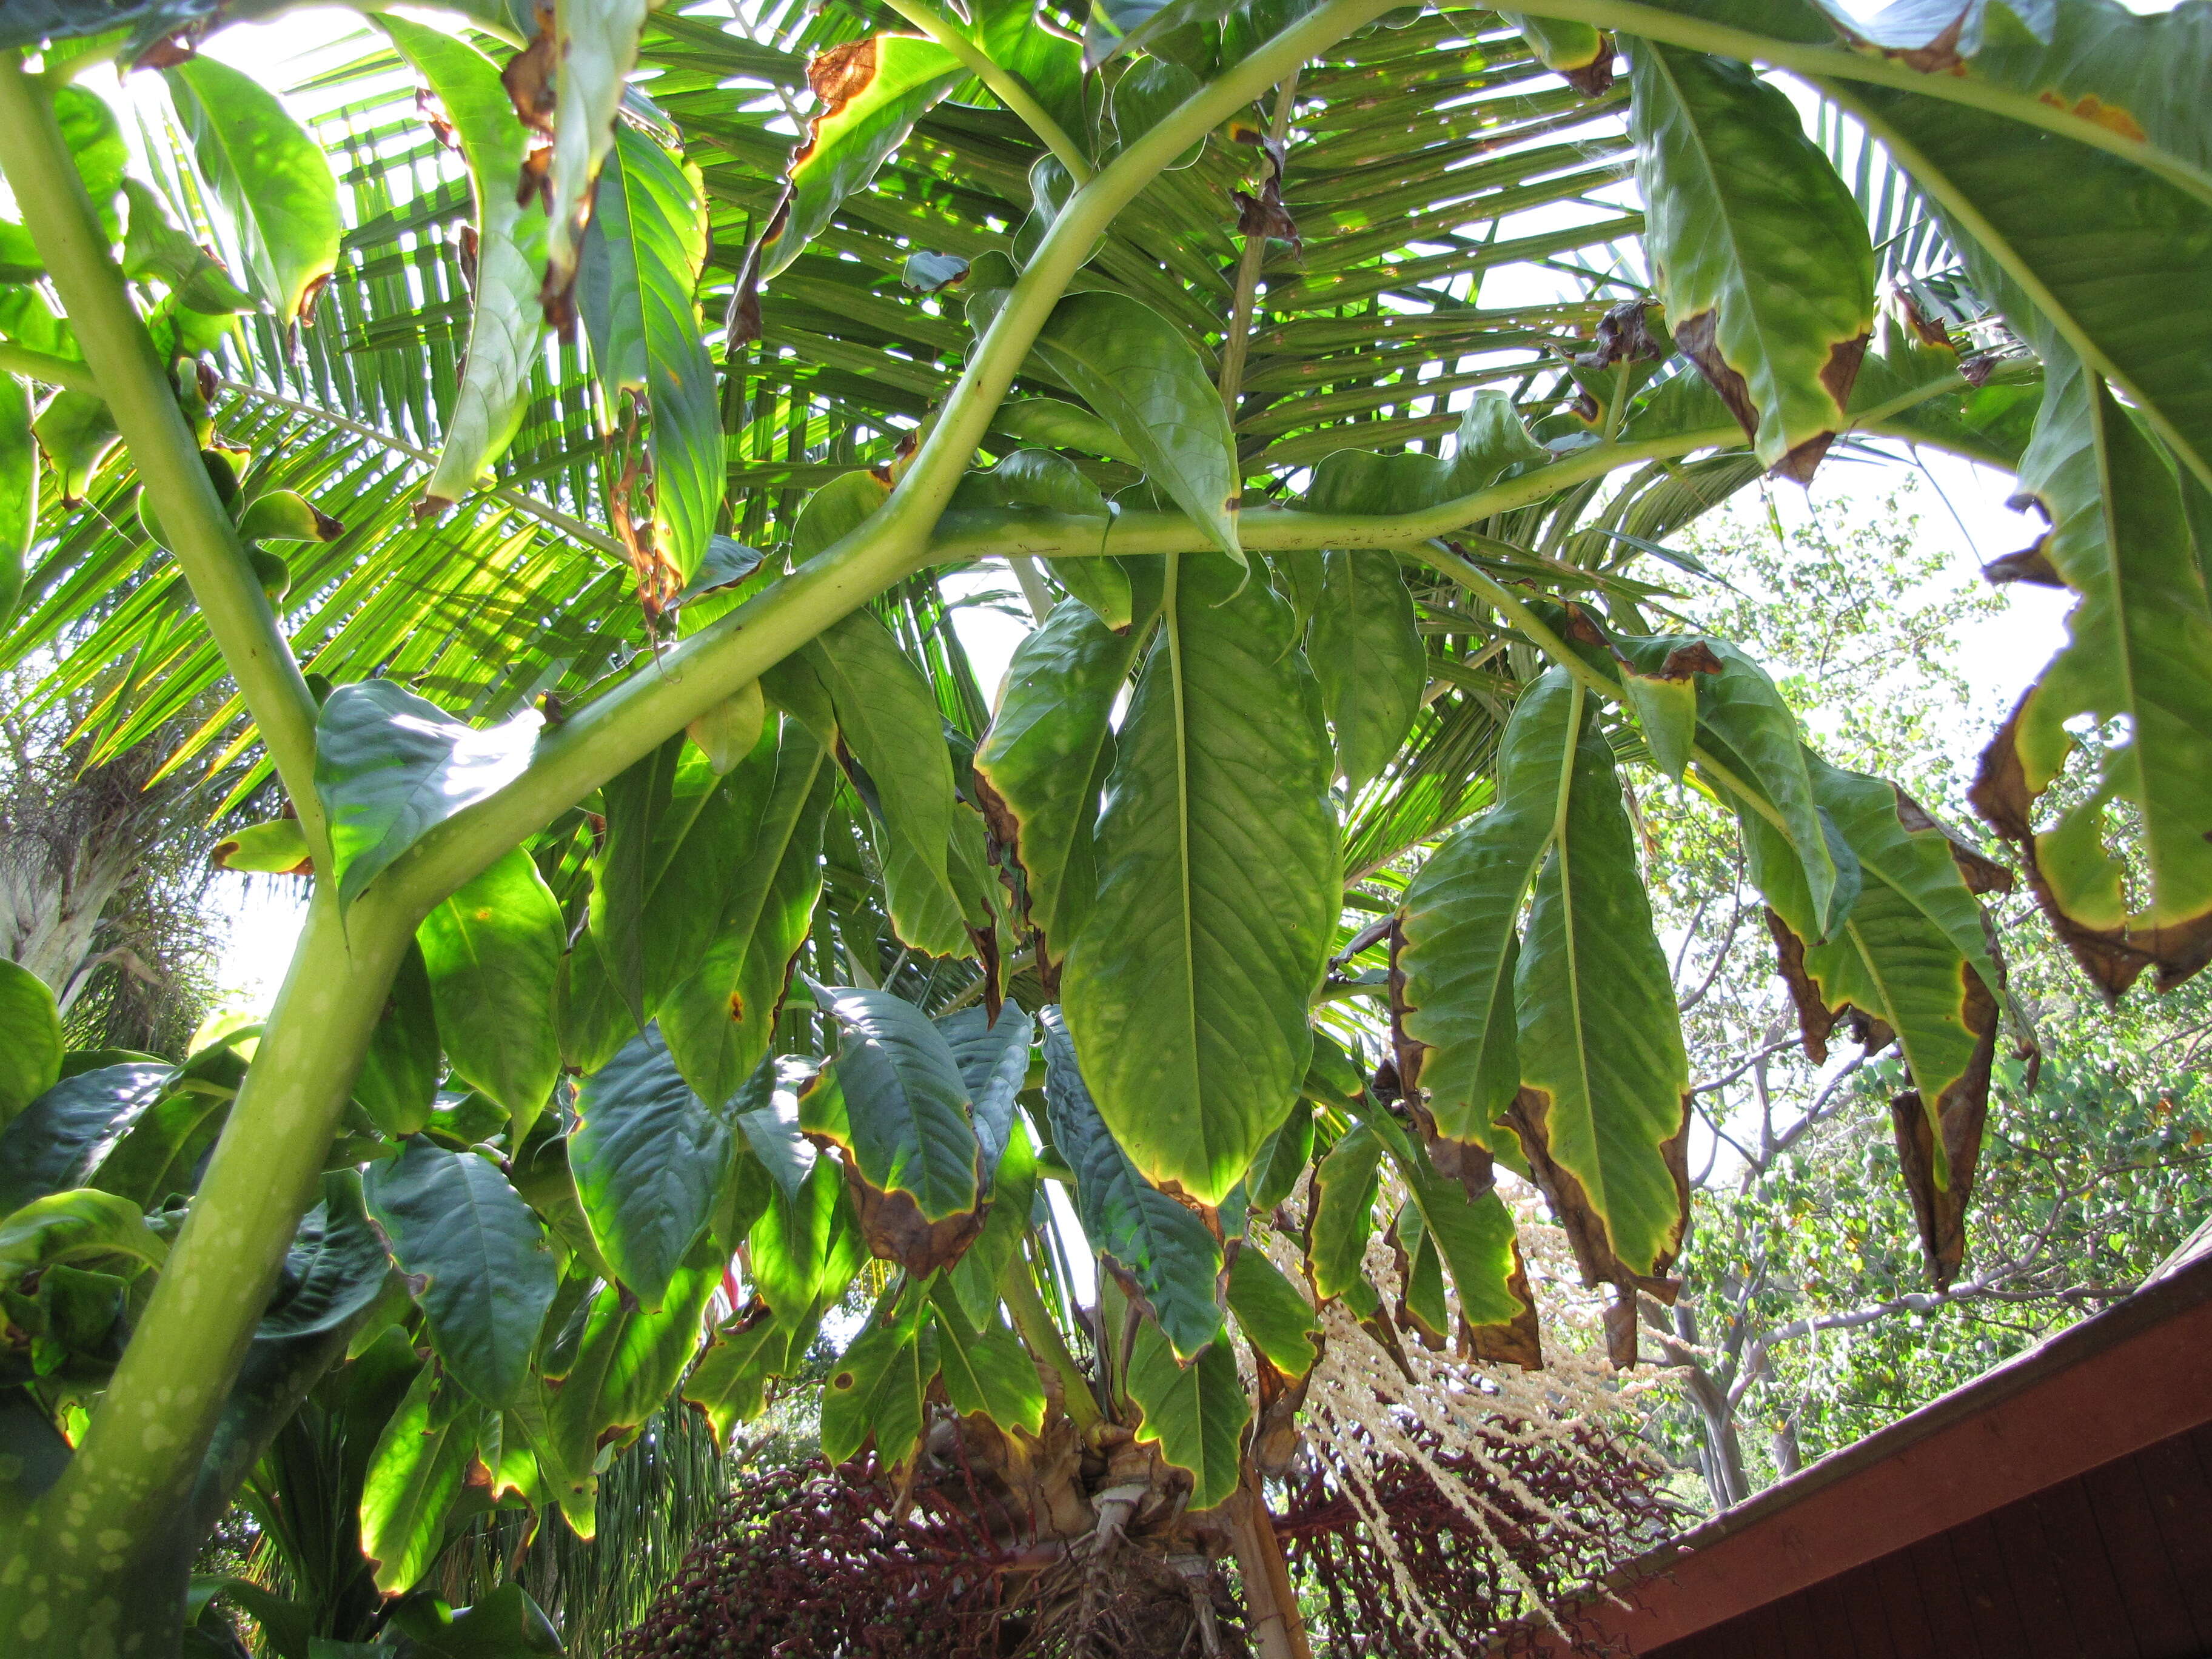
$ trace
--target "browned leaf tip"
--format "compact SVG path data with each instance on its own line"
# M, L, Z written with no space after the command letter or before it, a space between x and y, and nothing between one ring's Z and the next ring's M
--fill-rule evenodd
M1250 1450L1252 1466L1263 1478L1279 1479L1288 1473L1301 1443L1297 1416L1305 1399L1312 1370L1295 1378L1286 1376L1255 1348L1253 1354L1257 1384L1258 1413Z
M1917 833L1932 831L1942 835L1969 890L1978 896L1993 891L2009 893L2014 888L2014 872L1960 838L1904 791L1893 784L1899 821L1907 830Z
M1477 1327L1461 1317L1458 1342L1463 1357L1486 1364L1516 1363L1525 1370L1541 1370L1544 1365L1539 1316L1517 1237L1512 1243L1513 1264L1507 1287L1521 1304L1521 1310L1509 1322Z
M1607 369L1622 362L1651 362L1666 355L1650 327L1650 313L1654 302L1643 297L1619 302L1606 310L1596 326L1593 349L1573 356L1576 366L1594 370Z
M127 70L161 70L180 65L198 57L199 43L216 18L210 16L199 18L174 31L152 40L125 65Z
M2019 551L1987 562L1981 570L1985 580L1994 586L2019 582L2062 589L2068 586L2051 563L2045 550L2045 538L2039 538L2035 544Z
M1836 343L1819 375L1839 410L1848 410L1850 392L1860 370L1870 337L1863 332L1854 339ZM1825 431L1794 447L1771 471L1772 474L1808 487L1837 434Z
M1290 243L1293 247L1303 248L1298 229L1284 205L1276 180L1272 178L1263 184L1261 195L1257 198L1241 190L1231 191L1239 210L1237 229L1239 235L1248 238L1260 236Z
M1804 944L1778 914L1770 908L1765 911L1766 924L1778 949L1778 969L1797 1013L1802 1046L1807 1057L1816 1065L1825 1063L1828 1055L1828 1040L1840 1016L1830 1007L1804 965Z
M465 287L473 295L477 286L480 244L479 234L472 224L464 224L460 228L458 241L458 258Z
M447 116L441 101L425 87L418 87L415 93L415 103L418 113L430 128L436 142L447 151L459 152L461 147L457 131Z
M1638 1362L1638 1311L1635 1291L1632 1286L1616 1285L1613 1297L1604 1310L1603 1319L1609 1361L1619 1370L1632 1369Z
M417 524L434 521L453 507L455 503L453 499L426 494L411 508L411 516Z
M1617 49L1612 35L1600 33L1598 53L1589 63L1559 71L1568 83L1585 97L1594 99L1603 97L1610 91L1614 82L1614 66Z
M553 160L553 147L549 143L535 147L526 154L519 171L515 200L517 207L526 207L534 200L550 216L552 208L550 177Z
M1967 797L1976 811L2015 848L2036 901L2080 966L2111 1000L2118 999L2148 968L2154 969L2154 982L2161 992L2183 983L2212 963L2212 911L2161 926L2098 928L2076 920L2063 908L2039 866L2031 817L2033 795L2028 788L2016 745L2018 725L2031 688L1984 750Z
M1899 288L1894 296L1901 315L1907 325L1923 343L1932 347L1955 349L1947 330L1941 322L1929 318L1919 308L1910 294Z
M556 65L557 40L551 0L538 0L534 10L534 31L526 48L509 60L499 76L520 120L526 127L550 138L554 131L556 101L554 79Z
M822 125L836 119L852 100L860 95L875 79L879 64L877 38L872 36L836 45L817 55L808 65L809 87L821 107L809 120L806 137L792 155L786 176L795 175L817 148Z
M1655 678L1673 682L1685 681L1695 673L1716 675L1723 672L1723 665L1705 641L1700 640L1672 649Z
M863 1179L848 1158L842 1163L866 1242L874 1257L897 1263L915 1278L922 1278L957 1261L982 1230L986 1206L930 1223L921 1213L914 1199L905 1192L877 1190Z
M1614 1255L1606 1225L1577 1178L1553 1159L1548 1146L1548 1097L1540 1091L1523 1087L1504 1115L1519 1140L1532 1173L1569 1241L1587 1287L1606 1283L1638 1289L1671 1304L1680 1290L1680 1282L1663 1277L1676 1258L1690 1204L1687 1150L1691 1099L1684 1095L1678 1131L1658 1148L1678 1191L1678 1212L1671 1245L1655 1260L1650 1274L1638 1274Z
M1759 423L1758 412L1743 377L1726 363L1717 345L1717 313L1711 309L1669 324L1675 345L1701 373L1739 422L1748 439L1755 440Z

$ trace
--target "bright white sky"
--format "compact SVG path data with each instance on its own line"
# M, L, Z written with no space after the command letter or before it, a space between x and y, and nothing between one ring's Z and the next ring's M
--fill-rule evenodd
M1966 764L1995 723L2063 641L2067 596L2051 590L2019 585L2005 589L2002 610L1965 631L1957 666L1978 693L1973 718L1962 725L1956 752ZM1948 457L1929 454L1918 506L1923 535L1966 570L2030 544L2040 530L2039 522L2005 508L2011 478ZM232 1006L265 1009L278 987L301 923L301 906L276 884L219 878L231 905L231 936L221 960L218 981ZM270 24L231 27L210 41L209 53L262 75L281 63L304 76L338 40L358 30L361 20L348 13L312 10L291 13ZM1896 483L1896 468L1830 461L1808 494L1784 485L1777 495L1786 526L1817 514L1827 520L1870 514ZM958 612L958 628L986 687L994 689L1024 625L990 608L969 608ZM1550 296L1504 292L1493 279L1481 296L1492 307ZM986 576L948 583L956 593L999 586L1011 592L1012 581ZM2137 9L2165 9L2136 0Z

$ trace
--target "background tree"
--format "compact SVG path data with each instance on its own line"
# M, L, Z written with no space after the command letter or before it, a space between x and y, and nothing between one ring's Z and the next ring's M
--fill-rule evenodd
M1841 438L1887 433L2014 468L2055 526L2021 569L2077 593L2072 640L1990 750L1976 794L2075 956L2105 991L2187 980L2212 949L2204 767L2212 629L2192 517L2205 481L2202 114L2181 98L2194 26L2074 0L2035 29L1865 31L1790 0L1744 15L1558 0L1540 15L1393 10L1382 0L1058 12L752 14L732 27L597 0L445 30L391 15L319 137L252 76L195 54L197 3L9 14L0 62L0 161L16 199L4 294L14 392L0 404L9 547L37 545L10 649L55 649L52 690L106 697L118 750L217 689L239 698L169 757L273 775L292 812L240 836L239 861L316 872L295 963L264 1028L167 1067L70 1055L38 981L5 974L9 1463L0 1621L29 1653L170 1648L187 1619L190 1551L292 1424L361 1409L360 1538L393 1641L542 1647L544 1616L512 1579L456 1612L423 1576L487 1504L521 1504L590 1534L608 1462L678 1388L720 1424L746 1418L856 1282L875 1304L823 1389L823 1452L896 1493L979 1464L1018 1500L961 1512L994 1552L1082 1562L1025 1581L1051 1609L1152 1595L1202 1633L1219 1561L1240 1562L1246 1638L1275 1659L1304 1644L1258 1481L1346 1376L1462 1416L1449 1468L1416 1436L1337 1439L1342 1472L1416 1468L1479 1537L1511 1483L1476 1449L1565 1396L1543 1334L1496 1162L1541 1188L1625 1365L1638 1356L1638 1297L1677 1294L1692 1076L1636 827L1662 776L1730 811L1804 1018L1886 1026L1911 1072L1892 1132L1933 1279L1957 1280L2006 987L1976 902L1996 869L1878 778L1836 765L1736 642L1668 626L1639 559L1762 471L1803 480ZM1039 616L995 703L949 647L936 570L1003 560ZM1640 1511L1595 1471L1514 1518L1544 1561ZM1065 1188L1103 1270L1093 1319L1022 1188ZM1388 1010L1393 1051L1370 1082L1316 1034L1362 1000ZM1500 313L1481 288L1508 261L1567 270L1570 298ZM151 138L135 151L99 78L138 68ZM1831 106L1814 131L1751 62L1788 70ZM737 1263L736 1310L693 1364L706 1304ZM1602 1389L1561 1447L1601 1462ZM1883 263L1913 297L1876 317Z

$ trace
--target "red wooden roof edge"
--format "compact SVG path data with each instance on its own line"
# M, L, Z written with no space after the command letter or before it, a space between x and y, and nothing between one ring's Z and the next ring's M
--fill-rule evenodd
M2212 1420L2212 1253L2165 1268L2131 1296L1614 1571L1607 1584L1628 1606L1597 1597L1562 1615L1588 1651L1650 1652ZM1549 1630L1534 1634L1535 1653L1566 1654L1567 1644Z

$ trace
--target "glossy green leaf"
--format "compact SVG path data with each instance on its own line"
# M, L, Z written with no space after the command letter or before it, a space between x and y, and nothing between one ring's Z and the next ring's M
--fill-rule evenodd
M340 898L348 904L427 830L514 780L527 766L538 727L533 718L480 732L450 720L443 710L387 680L377 679L337 687L322 707L317 726L316 789L329 817Z
M1285 1123L1264 1143L1248 1177L1248 1196L1255 1211L1270 1211L1291 1198L1312 1158L1314 1144L1314 1116L1312 1103L1303 1096L1293 1104Z
M376 20L407 62L435 95L468 167L476 210L476 257L468 348L436 469L424 487L425 499L437 504L455 502L475 489L480 474L503 453L520 426L527 397L526 383L539 350L544 325L538 295L545 259L548 222L536 192L518 196L529 138L493 61L459 38L386 13Z
M1563 672L1543 677L1518 700L1500 743L1498 786L1492 808L1456 831L1425 860L1407 887L1399 919L1397 1018L1403 1031L1427 1047L1419 1077L1439 1136L1496 1151L1502 1137L1498 1124L1521 1085L1513 984L1519 959L1518 924L1522 903L1554 833L1560 766L1577 702Z
M1864 216L1825 154L1807 136L1788 97L1741 64L1650 41L1628 42L1633 92L1631 122L1646 213L1645 243L1671 334L1731 407L1765 465L1805 483L1845 420L1844 411L1873 320L1875 260Z
M232 1098L228 1093L188 1087L167 1093L143 1113L87 1176L88 1185L129 1200L143 1210L158 1210L171 1195L190 1195L196 1188L200 1168L228 1119Z
M1139 301L1111 292L1091 291L1071 294L1060 301L1035 342L1035 354L1109 424L1139 458L1150 481L1195 522L1222 550L1241 561L1234 512L1242 485L1233 434L1207 368L1184 331Z
M982 1414L1004 1429L1018 1428L1034 1436L1042 1429L1048 1403L1035 1363L1013 1332L994 1316L979 1331L964 1313L958 1299L940 1282L933 1293L932 1316L938 1332L936 1352L947 1396L956 1412Z
M25 566L39 518L39 471L32 433L32 405L28 385L14 376L0 377L0 628L12 621L23 584Z
M867 1325L852 1342L831 1371L823 1389L821 1419L821 1455L834 1466L849 1461L876 1435L878 1462L888 1468L910 1451L921 1429L922 1380L920 1376L920 1322L928 1306L918 1283L909 1282L903 1293L889 1291Z
M1540 1127L1553 1164L1576 1183L1615 1256L1638 1275L1656 1273L1676 1252L1684 1221L1685 1195L1677 1185L1687 1107L1687 1063L1666 957L1658 945L1610 750L1576 684L1567 729L1577 739L1560 754L1553 844L1537 879L1515 985L1524 1105ZM1554 1204L1572 1209L1577 1200L1555 1190Z
M634 1026L642 1028L673 982L691 970L711 937L746 819L737 793L750 779L726 787L708 761L682 736L671 736L601 787L605 828L592 865L590 929L610 981L629 1006Z
M369 1457L360 1504L361 1548L374 1566L375 1583L387 1595L411 1589L428 1570L443 1546L447 1514L459 1497L475 1450L482 1408L440 1376L435 1366L425 1365L386 1424Z
M1316 466L1305 494L1290 504L1297 510L1365 516L1401 514L1434 507L1489 489L1511 468L1548 460L1548 453L1531 437L1508 396L1494 390L1478 390L1473 396L1457 428L1451 459L1407 451L1387 455L1349 447L1331 453Z
M1391 1230L1393 1247L1400 1266L1401 1289L1397 1316L1401 1326L1410 1322L1431 1346L1440 1344L1451 1329L1441 1253L1418 1205L1409 1200L1401 1206Z
M546 1434L570 1474L592 1468L601 1448L626 1443L674 1390L697 1349L707 1300L720 1282L725 1262L711 1238L702 1237L672 1280L661 1306L648 1310L612 1283L599 1289L592 1299L574 1361L546 1412ZM573 1525L577 1518L565 1496L562 1505ZM578 1505L589 1527L591 1511Z
M576 1126L569 1135L569 1158L580 1198L603 1258L647 1310L658 1310L688 1252L706 1230L732 1151L728 1127L710 1113L677 1069L656 1026L640 1035L578 1089Z
M723 496L726 465L714 377L693 300L706 252L705 204L697 170L678 160L643 133L622 126L599 184L579 276L579 299L606 404L617 408L623 391L642 393L649 408L653 548L664 569L667 594L681 589L700 568Z
M303 829L297 819L289 817L245 827L218 843L211 854L211 862L222 869L270 874L312 874L313 866Z
M247 73L211 58L197 57L163 71L198 168L238 234L254 290L286 326L302 315L310 294L335 269L342 228L336 182L323 150L271 92Z
M1413 602L1393 553L1371 550L1326 554L1323 587L1306 646L1334 738L1338 768L1352 796L1378 777L1400 750L1419 710L1427 680L1427 653L1416 623Z
M1316 1167L1307 1243L1308 1270L1316 1293L1323 1302L1347 1296L1356 1308L1362 1299L1371 1300L1373 1291L1364 1290L1364 1264L1379 1185L1382 1146L1372 1129L1362 1122L1345 1133Z
M0 1218L0 1281L11 1285L24 1275L70 1261L121 1256L158 1268L166 1260L167 1243L148 1226L137 1204L107 1192L80 1188L47 1194Z
M549 42L542 34L533 46L543 57L533 60L534 97L544 97L544 82L550 80L552 155L548 180L550 222L543 293L547 322L566 335L573 327L573 293L596 186L616 137L618 114L649 7L647 0L559 0L551 9Z
M1977 270L1976 286L2001 302L2016 332L2033 341L2054 326L2069 348L2115 385L2197 478L2212 484L2212 298L2198 277L2212 224L2212 202L2146 165L1960 101L1856 82L1826 82L1822 90L1863 122L1905 166ZM1988 83L2064 109L2199 171L2212 162L2193 90L2212 70L2212 47L2191 10L2139 15L2106 0L2058 0L2051 5L1974 8L1943 73Z
M419 945L411 947L401 961L355 1079L354 1096L383 1133L399 1139L420 1131L428 1121L441 1072L442 1052L431 984Z
M839 988L817 993L817 1003L842 1028L835 1076L846 1103L848 1125L839 1137L867 1194L861 1216L873 1248L904 1262L917 1277L944 1263L937 1258L975 1214L980 1201L980 1147L967 1085L946 1038L920 1009L885 992ZM871 1214L869 1200L878 1195L879 1209Z
M96 475L117 451L121 441L112 414L104 400L87 393L63 390L50 398L32 425L38 445L52 465L63 506L74 506L86 496Z
M1150 55L1130 64L1114 84L1109 100L1110 115L1119 146L1124 149L1201 89L1199 76L1188 66ZM1203 137L1169 163L1170 171L1194 164L1204 149Z
M762 245L761 273L771 276L784 270L829 223L847 196L866 186L887 157L903 142L916 120L966 77L967 72L948 49L930 40L885 33L832 47L810 66L809 76L819 108L809 123L808 142L797 153L788 173L789 192Z
M1096 895L1097 878L1092 841L1100 795L1115 748L1110 718L1159 602L1157 569L1148 561L1136 568L1137 620L1126 633L1116 633L1082 604L1061 605L1018 644L991 724L975 753L975 768L982 804L995 836L1021 867L1030 921L1043 935L1048 955L1063 958Z
M844 1187L836 1158L818 1160L796 1189L778 1188L769 1206L756 1222L750 1234L751 1277L756 1291L787 1322L795 1322L812 1308L823 1287L838 1228L838 1210Z
M513 849L432 910L416 932L442 1043L455 1073L508 1109L513 1123L510 1144L518 1146L552 1092L561 1066L553 995L566 934L560 907L526 852Z
M1251 1416L1251 1406L1240 1381L1232 1346L1226 1340L1217 1340L1188 1365L1179 1364L1174 1348L1155 1322L1148 1318L1139 1322L1126 1377L1129 1395L1143 1414L1135 1436L1139 1443L1157 1443L1166 1462L1191 1473L1194 1485L1188 1507L1204 1510L1223 1503L1237 1490L1243 1432Z
M1984 763L1976 801L2030 856L2041 896L2085 968L2113 995L2151 964L2165 988L2212 960L2212 793L2205 769L2212 750L2212 611L2174 470L2124 410L2056 341L2046 341L2048 388L2021 479L2053 521L2039 548L2079 600L2069 620L2069 642L2029 691ZM2094 788L2039 830L2030 807L2063 772L2084 719L2119 723ZM2131 894L2124 860L2111 848L2116 805L2136 819L2136 842L2147 884Z
M1131 1297L1155 1316L1179 1357L1194 1357L1218 1336L1222 1324L1218 1284L1223 1265L1221 1245L1200 1216L1148 1182L1124 1152L1095 1104L1060 1010L1048 1006L1040 1015L1047 1066L1045 1092L1053 1145L1073 1172L1076 1210L1086 1238Z
M1010 398L993 415L993 429L1029 442L1083 450L1092 454L1141 465L1140 455L1113 426L1089 410L1059 399L1041 397Z
M392 1255L423 1312L430 1339L447 1371L475 1397L497 1408L509 1405L523 1389L539 1329L557 1288L551 1253L537 1218L495 1164L472 1152L451 1152L419 1135L408 1140L397 1159L372 1166L364 1185L368 1210L389 1242Z
M1425 1152L1394 1121L1377 1115L1369 1125L1391 1155L1410 1197L1409 1203L1419 1218L1424 1239L1433 1245L1450 1274L1462 1314L1472 1325L1506 1324L1524 1313L1527 1308L1510 1286L1518 1265L1515 1254L1516 1231L1513 1217L1494 1189L1471 1199L1461 1183L1441 1176ZM1431 1328L1443 1335L1441 1325Z
M55 88L51 95L57 125L76 169L100 228L112 236L120 228L113 199L125 183L125 170L131 160L131 149L122 132L114 109L105 98L86 86L66 83Z
M763 677L763 688L769 697L812 725L826 746L836 747L897 848L909 856L909 881L893 871L890 915L901 940L933 955L964 954L969 947L957 901L946 880L946 861L955 804L950 756L944 741L941 715L928 684L883 623L866 610L849 614ZM823 708L832 711L835 726L825 732L818 724Z
M169 1084L173 1069L160 1062L125 1062L65 1077L40 1094L0 1129L0 1217L45 1195L80 1185Z
M1066 963L1063 1000L1087 1083L1117 1141L1151 1180L1176 1182L1200 1202L1218 1202L1240 1178L1296 1095L1312 1045L1307 1008L1334 938L1339 856L1335 814L1326 791L1331 762L1313 677L1290 638L1288 610L1263 582L1243 582L1232 562L1194 554L1170 577L1164 620L1127 710L1097 832L1100 896Z
M934 1021L953 1056L970 1101L972 1122L981 1147L980 1167L987 1188L1013 1132L1016 1097L1024 1085L1036 1032L1035 1021L1020 1007L1009 1004L1001 1008L995 1022L982 1006L971 1006Z
M1018 1119L1006 1150L992 1176L990 1205L981 1233L945 1275L945 1282L971 1324L984 1327L997 1318L1001 1298L1000 1280L1018 1255L1031 1226L1037 1193L1037 1159L1028 1133Z
M0 1125L5 1124L53 1085L58 1079L64 1042L55 998L50 989L33 974L13 961L0 959Z
M763 1305L720 1328L684 1382L682 1398L704 1413L719 1446L728 1448L734 1428L756 1419L765 1407L767 1385L786 1369L793 1327Z
M1304 1376L1317 1358L1320 1322L1306 1296L1249 1241L1239 1251L1229 1277L1228 1305L1246 1340L1279 1370L1291 1376Z

